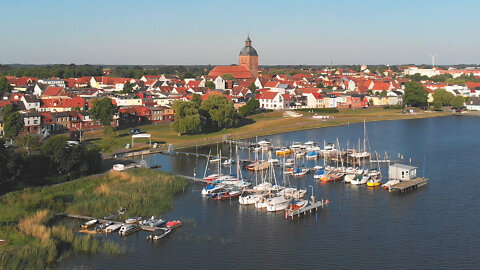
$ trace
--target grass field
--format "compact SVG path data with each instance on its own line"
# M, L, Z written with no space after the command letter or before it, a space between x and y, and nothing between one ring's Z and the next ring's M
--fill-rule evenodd
M221 140L227 136L234 139L240 139L307 129L335 126L364 121L364 119L368 122L375 121L422 118L448 115L451 113L439 112L424 112L413 114L403 114L401 110L394 110L379 108L367 108L369 109L347 110L343 110L338 113L328 114L333 118L326 120L312 119L312 113L306 112L300 112L305 116L297 118L284 117L282 112L272 112L256 114L247 118L251 123L237 128L225 129L214 133L194 135L184 135L180 136L175 132L171 130L168 123L140 126L141 131L152 134L152 141L160 144L164 147L169 144L173 144L175 149L197 145L214 143ZM87 132L87 141L101 148L103 152L111 153L119 149L123 149L127 143L131 143L131 138L128 133L130 129L117 130L118 137L109 139L106 144L101 131ZM142 144L141 140L135 143L134 149L140 149L148 147L145 143L145 138Z
M141 216L162 215L171 209L174 195L182 190L186 185L186 180L170 174L150 169L135 169L125 172L113 172L100 176L92 176L57 185L14 192L9 193L0 198L0 208L3 212L0 216L0 239L8 241L0 246L0 269L42 269L51 267L62 258L70 254L103 252L108 253L120 253L123 248L111 242L101 242L90 236L78 236L74 233L75 229L56 223L55 213L66 213L102 217L117 210L122 207L127 207L127 216Z

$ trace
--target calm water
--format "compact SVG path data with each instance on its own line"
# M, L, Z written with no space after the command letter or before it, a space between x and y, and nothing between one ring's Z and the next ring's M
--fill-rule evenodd
M158 243L151 243L145 240L147 233L143 232L121 239L115 234L107 237L112 240L118 241L128 247L127 253L120 256L93 255L72 257L62 261L59 268L112 269L134 269L158 268L185 269L190 268L201 269L216 267L220 269L250 269L257 267L268 269L288 268L405 269L457 269L461 268L480 269L480 149L479 134L480 118L451 116L443 118L366 123L371 149L394 156L401 153L419 167L419 174L430 178L429 185L404 195L390 194L382 189L363 186L351 186L340 183L319 183L314 181L312 175L303 178L291 179L289 184L305 188L313 184L316 198L327 198L332 202L326 209L294 221L284 219L282 214L263 211L250 207L241 206L235 201L218 202L200 197L201 184L191 184L175 201L174 210L165 216L170 219L181 218L186 224ZM337 137L342 145L357 143L359 137L363 137L363 124L296 132L266 137L274 143L313 140L323 144L323 140L333 142ZM163 170L192 175L195 167L198 176L202 176L206 161L202 158L155 155L145 159L152 164L161 163ZM244 176L250 179L254 178L253 173L243 172ZM208 152L208 148L191 151ZM228 146L223 146L224 153L228 152ZM216 152L217 147L213 146L211 151Z

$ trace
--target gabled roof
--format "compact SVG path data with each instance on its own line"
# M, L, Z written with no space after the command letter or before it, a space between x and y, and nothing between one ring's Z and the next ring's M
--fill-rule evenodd
M51 86L49 87L48 87L42 95L43 96L56 96L61 92L63 88L61 87L55 87Z
M265 99L270 100L274 99L278 94L279 96L279 92L268 91L264 91L266 92L261 93L258 98L259 99Z
M234 78L239 79L249 79L253 78L253 77L249 70L244 66L217 66L211 70L208 75L209 76L221 76L225 74L232 74Z

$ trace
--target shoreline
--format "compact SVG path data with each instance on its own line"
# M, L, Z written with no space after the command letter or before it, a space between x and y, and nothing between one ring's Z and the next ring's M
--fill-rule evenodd
M409 114L405 115L401 114L362 114L358 115L338 114L339 115L331 114L334 118L326 120L314 120L310 117L292 118L279 118L271 120L263 120L242 127L220 131L208 136L208 134L194 135L184 135L179 137L193 136L197 138L190 138L185 142L174 144L174 150L179 150L199 146L211 145L228 139L239 140L245 140L260 136L268 136L282 134L299 131L324 128L349 125L363 122L364 118L366 122L370 122L404 120L422 119L426 118L441 117L456 115L449 112L429 112L431 113ZM117 149L113 155L123 155L134 156L138 155L153 154L163 152L167 149L168 141L165 146L156 149L145 147L128 151L117 152L123 149ZM266 121L267 125L259 130L253 131L244 131L253 125L257 125L264 124ZM293 120L291 124L275 126L275 123L288 121ZM274 120L275 122L267 123Z

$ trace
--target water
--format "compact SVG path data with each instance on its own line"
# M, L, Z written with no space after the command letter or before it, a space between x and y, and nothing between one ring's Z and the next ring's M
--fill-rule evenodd
M367 123L368 136L372 151L387 152L393 157L400 153L419 167L419 174L430 178L429 185L404 195L391 194L379 188L345 185L341 183L321 183L314 181L312 176L290 180L290 184L310 190L309 185L313 185L316 198L328 198L331 202L328 207L314 214L293 221L284 219L281 213L270 213L250 207L240 206L237 201L218 202L200 197L201 184L190 184L183 194L176 198L173 211L165 216L170 219L179 218L185 220L185 225L158 243L151 243L144 239L148 233L142 232L120 240L115 233L107 238L118 241L128 247L128 252L122 256L93 255L76 256L63 260L59 268L118 269L146 268L201 269L216 267L223 269L249 269L260 267L265 269L306 268L350 269L354 268L385 269L440 269L480 268L480 197L478 193L480 189L480 144L478 140L480 117L452 117ZM363 123L346 126L289 133L267 137L274 143L312 140L323 144L323 140L334 142L337 137L344 146L349 139L350 145L358 143L358 138L363 138ZM204 158L155 155L145 159L152 164L161 163L163 170L192 175L195 167L198 176L203 176ZM209 153L209 147L190 150L205 153ZM244 176L251 180L254 174L243 172ZM227 155L229 148L226 144L222 149ZM210 148L215 154L217 146Z

